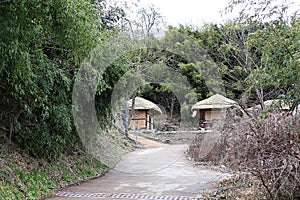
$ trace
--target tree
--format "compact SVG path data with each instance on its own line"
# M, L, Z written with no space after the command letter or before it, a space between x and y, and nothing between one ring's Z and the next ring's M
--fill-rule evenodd
M227 8L230 12L234 8L238 7L242 8L239 18L236 19L237 23L249 24L250 23L261 23L266 24L261 28L250 34L248 44L257 46L262 56L260 67L250 74L248 78L249 88L248 92L255 90L259 92L262 99L266 100L269 98L279 98L289 105L293 108L300 103L299 90L300 92L299 79L300 70L299 65L299 34L299 16L297 12L291 13L290 9L293 7L292 2L289 1L281 3L273 0L269 1L236 1L232 0ZM272 92L272 96L265 95L266 91Z
M222 79L225 87L227 96L229 96L234 99L239 99L248 90L248 86L245 80L256 67L260 66L260 60L261 56L256 45L248 45L249 35L261 27L255 23L247 25L240 24L236 24L232 22L229 22L224 25L206 24L200 29L193 29L193 27L180 27L178 31L189 35L197 40L201 46L205 49L211 58L218 67L218 72L222 75Z
M129 63L128 69L133 69L138 74L142 74L145 69L146 65L152 53L152 49L150 48L149 43L153 43L155 39L151 32L155 28L159 28L163 24L164 20L160 13L152 6L146 8L142 8L138 10L137 15L137 20L130 20L129 18L124 28L124 31L130 31L132 38L139 40L139 44L144 44L144 46L140 46L139 49L134 50L129 56L129 59L132 61ZM130 112L130 116L125 118L129 118L128 123L130 123L130 118L135 115L134 109L135 111L135 98L137 95L137 90L131 95L132 103ZM144 47L147 50L143 50Z
M113 16L104 22L99 20L102 16L102 11L98 4L90 1L81 0L69 1L31 1L22 0L18 1L0 1L0 23L1 27L0 36L0 95L0 116L1 137L8 137L8 139L21 145L23 149L34 155L51 159L55 158L65 151L79 144L72 120L71 108L73 79L81 63L98 42L108 37L105 30L110 29L109 24L115 20Z

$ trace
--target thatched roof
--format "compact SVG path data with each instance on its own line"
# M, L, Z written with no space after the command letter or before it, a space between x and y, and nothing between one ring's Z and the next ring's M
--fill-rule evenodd
M134 109L137 110L150 110L154 115L161 114L162 114L162 111L161 110L157 105L150 101L140 97L136 97L135 100L135 104ZM128 102L128 106L130 110L132 105L132 100L131 98Z
M199 102L198 102L192 106L192 110L212 109L218 109L227 108L235 106L238 106L237 102L234 101L223 96L219 94L216 94L206 99Z
M266 109L270 109L279 108L283 110L289 110L290 108L289 106L285 104L281 101L278 99L274 99L276 100L268 100L264 101L264 104ZM257 110L261 109L261 106L259 105L257 105L247 109L249 111L253 110Z
M278 99L274 99L276 100L270 100L264 101L264 104L267 108L272 107L278 107L284 110L289 110L290 108L289 106L285 104L281 101Z

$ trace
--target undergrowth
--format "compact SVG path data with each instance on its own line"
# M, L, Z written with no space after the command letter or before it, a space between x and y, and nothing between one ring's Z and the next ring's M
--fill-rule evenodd
M91 178L103 175L111 166L108 166L93 156L84 151L78 149L71 153L66 153L52 162L50 162L46 159L38 159L25 152L15 144L2 143L0 146L0 199L11 200L40 199L50 195L54 192L69 185L73 185ZM129 151L128 147L125 151Z
M93 157L83 152L78 152L71 155L67 155L58 159L54 162L50 163L44 160L40 160L34 159L27 154L16 151L7 151L3 153L5 147L1 146L1 152L0 189L0 199L8 199L12 200L17 199L38 199L44 196L49 196L54 191L66 186L94 177L102 175L109 168L105 164Z
M217 165L222 165L236 173L247 173L251 175L250 183L252 184L249 190L249 185L236 185L234 180L229 180L225 185L225 190L221 183L219 190L220 194L224 195L228 199L235 199L240 198L238 192L239 190L250 191L250 195L243 196L242 199L270 199L274 200L289 199L293 200L300 198L300 178L299 174L300 166L300 120L299 116L290 116L286 114L273 112L275 113L269 113L265 116L261 115L237 119L228 117L224 126L219 135L218 142L211 147L204 158L201 153L203 153L201 148L206 146L209 142L199 137L190 145L189 152L195 161L211 162Z

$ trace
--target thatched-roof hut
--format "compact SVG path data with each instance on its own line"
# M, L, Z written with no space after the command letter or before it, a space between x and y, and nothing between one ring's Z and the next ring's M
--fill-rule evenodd
M287 112L290 110L290 107L282 102L281 100L277 99L273 100L268 100L264 101L264 103L265 109L270 110L278 110L282 111ZM246 110L252 112L257 111L255 112L260 111L261 111L261 105L258 105L251 107Z
M192 106L192 111L198 112L200 120L207 121L211 121L217 119L221 119L224 112L227 108L235 107L239 107L238 106L237 102L234 101L223 96L219 94L216 94L206 99L199 102L198 102Z
M290 107L289 106L285 104L281 101L278 99L274 99L276 100L268 100L264 101L264 103L265 107L269 108L273 108L271 107L275 108L278 107L276 108L280 108L280 110L290 110Z
M162 114L162 112L160 108L157 105L150 101L140 97L136 97L135 100L134 105L135 103L134 109L134 113L131 117L130 125L128 126L133 127L147 129L153 129L154 121L154 116ZM128 102L129 108L130 110L132 105L132 100L131 98Z

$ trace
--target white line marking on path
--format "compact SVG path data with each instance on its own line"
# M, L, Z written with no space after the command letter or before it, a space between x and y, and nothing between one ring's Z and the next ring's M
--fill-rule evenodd
M58 192L53 195L60 197L67 197L86 198L101 198L106 199L110 198L119 199L136 199L155 200L203 200L203 198L197 197L185 196L181 196L161 195L157 195L143 194L139 194L119 193L121 194L113 193L83 193L65 192Z

